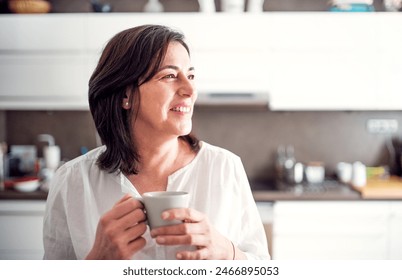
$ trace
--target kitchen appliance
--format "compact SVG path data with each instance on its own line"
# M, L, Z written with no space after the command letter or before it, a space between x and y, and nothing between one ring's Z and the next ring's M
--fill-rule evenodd
M18 177L26 175L33 174L36 172L35 167L37 156L37 150L35 146L31 145L10 145L10 154L8 160L8 177Z

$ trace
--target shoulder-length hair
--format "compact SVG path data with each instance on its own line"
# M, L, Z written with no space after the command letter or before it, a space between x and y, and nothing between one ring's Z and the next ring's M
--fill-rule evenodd
M139 98L138 87L152 78L157 72L166 54L169 43L174 41L182 44L190 55L189 47L184 41L184 35L165 26L157 25L143 25L122 31L114 36L107 44L102 53L97 66L89 81L89 107L98 133L106 149L100 156L97 163L100 168L109 172L122 172L126 174L138 174L138 164L140 160L140 156L134 141L131 122L135 121L138 111L138 107L127 110L122 107L123 100L126 96L127 88L131 91L131 99ZM189 144L192 149L197 152L200 148L199 141L194 135L179 136Z

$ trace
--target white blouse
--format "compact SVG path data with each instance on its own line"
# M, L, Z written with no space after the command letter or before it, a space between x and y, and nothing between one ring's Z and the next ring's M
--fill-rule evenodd
M105 147L99 147L86 154L64 164L58 169L51 183L48 197L44 222L44 246L45 252L44 259L84 259L93 246L99 219L106 212L126 193L131 193L134 197L139 195L135 187L121 172L111 174L100 169L96 163L98 157ZM215 228L223 235L230 240L251 259L270 259L264 230L249 184L245 171L239 157L224 149L201 142L201 148L192 162L169 176L167 190L172 191L185 191L190 193L190 207L206 214ZM168 246L158 245L151 237L148 228L143 237L146 239L146 246L140 251L133 255L133 259L174 259L176 252L183 249L176 246Z

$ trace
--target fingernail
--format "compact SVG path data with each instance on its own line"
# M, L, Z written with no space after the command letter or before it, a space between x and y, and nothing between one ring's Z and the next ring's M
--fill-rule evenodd
M162 215L162 219L166 220L167 219L169 218L170 214L169 212L163 212Z

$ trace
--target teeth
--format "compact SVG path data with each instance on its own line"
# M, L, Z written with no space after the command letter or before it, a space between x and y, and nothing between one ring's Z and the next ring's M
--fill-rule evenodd
M186 113L190 112L190 107L176 107L171 109L173 110L171 111Z

